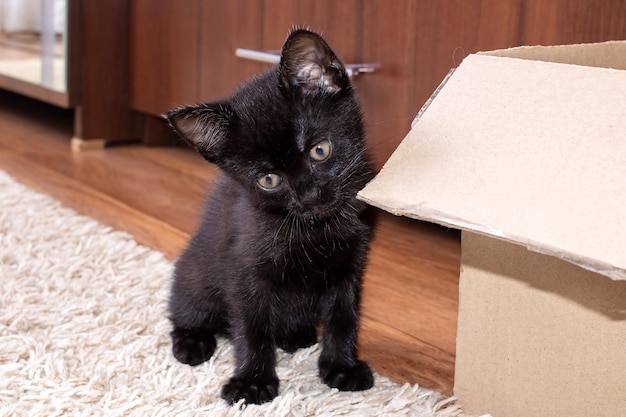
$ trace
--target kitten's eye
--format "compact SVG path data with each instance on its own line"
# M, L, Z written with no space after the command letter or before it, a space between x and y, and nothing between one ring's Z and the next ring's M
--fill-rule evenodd
M330 155L331 151L331 145L330 141L326 140L319 143L312 147L310 151L310 157L315 161L323 161L327 159Z
M272 190L278 187L282 182L282 177L277 174L269 173L271 174L265 174L260 177L257 181L261 188L268 190Z

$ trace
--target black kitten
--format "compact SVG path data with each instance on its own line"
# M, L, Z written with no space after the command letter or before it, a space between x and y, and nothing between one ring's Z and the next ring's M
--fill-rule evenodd
M357 359L356 345L362 279L374 221L373 211L355 198L356 194L373 176L372 166L366 152L361 114L344 66L320 36L305 30L296 30L286 39L280 64L236 91L228 100L177 109L166 114L174 129L207 160L218 165L224 174L208 202L202 224L176 264L170 302L174 356L183 363L197 365L210 358L216 347L215 334L229 334L235 346L236 366L234 374L223 388L221 396L231 404L243 398L248 403L260 403L272 400L278 393L279 382L275 370L275 346L290 352L317 343L317 325L323 324L322 350L319 360L320 376L327 385L343 390L365 390L373 385L372 372L366 363Z

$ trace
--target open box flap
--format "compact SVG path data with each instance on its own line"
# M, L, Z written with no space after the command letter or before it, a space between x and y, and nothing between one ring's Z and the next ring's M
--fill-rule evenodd
M486 55L515 58L531 60L578 65L592 67L611 68L615 69L626 70L626 41L610 41L599 43L566 45L552 46L526 46L483 52L478 53L481 55Z
M359 195L363 200L393 213L474 231L525 245L533 250L556 256L615 279L626 279L626 71L486 55L468 56L446 83L378 175Z

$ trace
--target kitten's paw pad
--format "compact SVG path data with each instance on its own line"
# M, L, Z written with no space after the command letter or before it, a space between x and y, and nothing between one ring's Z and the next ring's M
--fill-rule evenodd
M357 361L355 365L351 367L330 364L325 366L320 366L320 374L324 382L332 388L336 388L342 391L357 391L366 390L372 387L374 383L374 378L371 370L365 362L361 361Z
M251 379L232 377L222 389L221 397L230 404L234 404L243 398L247 404L259 404L271 401L278 395L278 391L279 383L277 378L266 379Z
M293 353L299 349L309 347L317 343L317 332L314 326L309 326L311 327L306 327L293 332L283 339L277 340L277 346L285 351L289 353Z
M180 362L192 366L196 366L208 360L212 355L216 348L216 341L213 335L193 329L187 329L175 328L171 333L173 346L172 347L174 357Z

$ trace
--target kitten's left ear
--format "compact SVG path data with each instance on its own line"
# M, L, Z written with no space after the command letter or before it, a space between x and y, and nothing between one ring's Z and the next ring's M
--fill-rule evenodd
M344 66L322 37L315 33L304 29L299 29L292 32L288 37L283 47L280 64L280 72L283 85L301 89L304 93L319 92L328 92L333 93L349 86L349 80Z
M229 129L236 122L236 116L226 101L215 103L201 104L193 106L182 107L169 111L165 116L176 132L187 142L195 148L203 157L211 162L217 162L220 158Z

